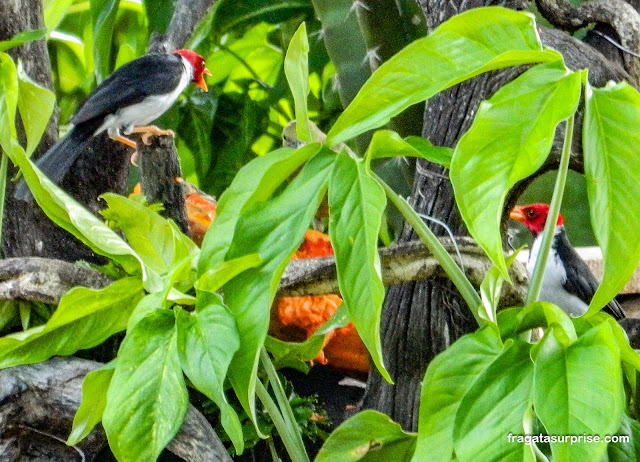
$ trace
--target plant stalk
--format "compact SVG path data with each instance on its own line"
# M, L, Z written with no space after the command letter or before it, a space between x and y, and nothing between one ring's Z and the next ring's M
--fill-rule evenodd
M375 173L370 172L383 188L387 197L396 207L418 235L420 239L438 261L440 265L454 284L469 307L475 319L479 326L483 326L486 322L481 319L477 311L482 302L480 297L470 281L438 239L413 208L402 198L397 194L379 177Z
M567 176L572 144L574 125L574 116L572 115L567 121L564 141L559 168L555 184L549 212L543 233L542 241L530 282L525 304L527 306L537 301L539 297L546 264L549 254L565 187Z
M276 397L278 404L275 404L267 392L266 397L273 403L274 409L280 422L278 423L275 418L264 399L258 394L259 397L267 409L290 456L294 462L310 462L294 415L284 389L266 349L262 347L260 353L260 360L262 367L265 372ZM264 387L260 381L257 381L257 386L256 391L258 392L258 386ZM289 442L285 441L285 435Z

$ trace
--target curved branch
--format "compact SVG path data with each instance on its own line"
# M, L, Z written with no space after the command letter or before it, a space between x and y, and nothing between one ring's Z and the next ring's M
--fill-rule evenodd
M574 31L593 23L604 23L610 25L616 32L620 38L621 45L635 52L640 54L640 14L628 3L623 0L597 0L574 6L565 0L535 0L541 14L553 25L568 31ZM630 76L630 83L637 87L640 85L640 59L628 53L624 53L624 60L626 69Z
M177 4L171 21L165 34L154 34L151 38L148 50L150 52L168 53L180 48L185 44L192 34L196 26L215 2L215 0L180 0Z

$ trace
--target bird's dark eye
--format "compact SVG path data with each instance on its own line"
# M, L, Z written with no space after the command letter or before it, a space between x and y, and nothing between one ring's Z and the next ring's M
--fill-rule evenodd
M531 209L530 208L527 212L528 219L529 218L535 218L537 214L535 210Z

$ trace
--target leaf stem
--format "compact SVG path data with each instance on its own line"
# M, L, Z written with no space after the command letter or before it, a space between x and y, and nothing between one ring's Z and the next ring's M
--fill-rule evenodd
M533 272L525 302L525 306L532 304L538 300L543 280L544 271L550 250L565 187L572 144L574 125L574 117L573 115L567 120L564 142L557 176L548 216L543 233L542 241Z
M485 321L481 319L477 312L477 308L481 305L482 302L477 292L467 277L438 239L413 208L381 179L375 173L371 172L373 176L380 184L383 188L388 198L396 207L400 211L404 218L412 227L421 240L438 261L440 265L454 284L469 307L475 319L479 326L485 325Z
M8 155L2 151L1 157L0 164L0 242L2 242L3 233L4 225L4 213L6 197L7 176L8 168ZM2 254L2 250L0 248L0 255ZM0 153L2 150L0 148Z
M267 375L269 382L279 404L274 402L264 386L259 380L256 383L256 391L272 419L281 438L293 462L310 462L294 415L284 389L268 354L263 346L260 352L260 361L263 369ZM261 396L260 386L262 387L267 396ZM271 401L268 404L265 400Z

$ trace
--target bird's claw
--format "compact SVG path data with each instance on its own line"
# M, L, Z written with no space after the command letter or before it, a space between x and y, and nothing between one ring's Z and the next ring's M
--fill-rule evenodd
M139 158L139 154L137 150L133 152L133 153L130 160L131 164L135 167L139 167L138 162ZM149 143L144 143L146 144L148 144ZM142 141L144 142L144 140Z
M173 130L167 129L169 130L161 130L144 132L141 137L142 144L149 145L151 144L150 139L151 137L155 135L162 136L170 136L174 138L175 138L175 133Z

